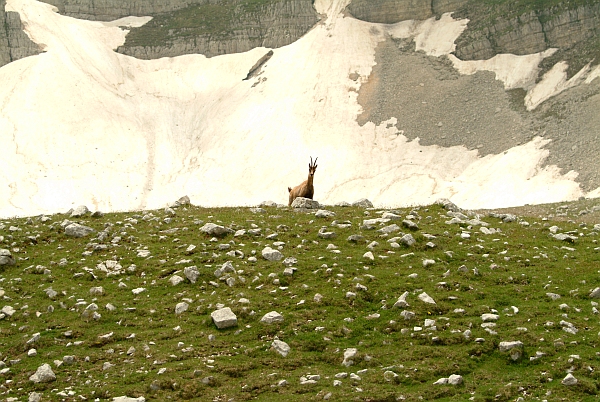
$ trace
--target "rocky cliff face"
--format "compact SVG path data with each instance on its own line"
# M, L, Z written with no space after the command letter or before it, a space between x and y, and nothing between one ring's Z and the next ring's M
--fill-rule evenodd
M171 0L167 1L161 0L128 1L112 0L41 0L57 7L60 13L66 15L81 19L107 21L113 20L127 16L151 16L166 13L185 8L191 5L200 4L206 4L214 0Z
M5 12L5 0L0 0L0 67L12 61L17 60L32 55L38 54L42 51L39 46L29 39L23 30L19 14L14 12Z
M371 22L384 23L394 23L405 20L415 19L420 20L429 18L432 16L454 11L466 4L469 0L353 0L346 10L355 18Z
M209 57L217 55L246 51L259 46L275 48L290 44L302 36L318 22L319 17L314 8L311 0L287 0L265 1L249 8L245 2L235 0L226 2L218 1L200 5L195 5L175 12L158 16L143 27L131 30L126 42L118 51L138 58L149 59L195 53L203 54Z
M600 3L581 5L572 9L563 9L556 7L537 11L533 11L508 19L499 17L491 24L483 18L478 18L474 15L468 29L457 42L456 56L462 59L487 59L499 53L527 54L542 51L551 47L562 49L568 49L589 39L597 37L600 33Z

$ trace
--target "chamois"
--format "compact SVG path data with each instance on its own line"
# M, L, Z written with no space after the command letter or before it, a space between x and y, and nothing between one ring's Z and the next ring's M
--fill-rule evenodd
M316 163L318 156L313 163L311 156L311 161L309 164L309 174L307 180L303 182L299 185L293 188L288 187L289 195L289 205L290 207L295 198L302 197L312 199L314 194L313 179L317 167Z

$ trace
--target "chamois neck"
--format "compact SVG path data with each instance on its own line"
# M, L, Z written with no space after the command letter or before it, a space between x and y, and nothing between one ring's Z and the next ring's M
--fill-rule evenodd
M308 175L307 184L310 187L314 186L313 185L313 181L314 175L310 175L310 174Z

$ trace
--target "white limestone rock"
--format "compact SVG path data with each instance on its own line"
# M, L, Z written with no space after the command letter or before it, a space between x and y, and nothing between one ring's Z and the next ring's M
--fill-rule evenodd
M184 312L189 308L189 304L185 302L180 302L179 304L178 302L175 308L175 314L178 315L182 314Z
M56 380L56 376L52 370L50 364L44 364L40 366L32 376L30 376L29 380L35 383L44 383L54 381Z
M285 357L288 355L291 349L289 345L287 343L277 339L275 339L272 344L271 346L273 350L274 350L282 356Z
M271 324L275 323L282 322L284 321L284 317L279 313L275 311L271 311L263 316L260 321L261 322L267 324Z
M394 307L404 308L409 306L408 301L407 303L406 298L409 294L409 292L407 291L400 296L393 306Z
M197 267L195 266L184 267L184 274L187 279L192 283L196 282L199 276L199 272Z
M349 348L344 351L344 356L343 360L342 365L348 367L354 364L354 360L353 359L357 356L358 352L359 351L355 348Z
M335 213L331 211L320 209L315 213L315 217L322 218L326 218L335 216Z
M568 374L567 374L561 382L561 384L568 386L576 385L578 382L577 378L576 378L570 373Z
M279 251L267 246L263 249L261 253L263 257L264 258L269 261L278 261L282 259L284 257L282 253Z
M207 223L201 227L200 230L201 232L211 236L222 237L230 233L233 233L233 230L223 227L223 226L212 223Z
M415 243L416 245L416 241L414 238L411 234L406 234L399 239L399 243L403 244L409 247L414 245Z
M420 300L428 304L436 304L436 303L433 298L428 295L428 294L424 292L418 295L419 300Z
M0 249L0 266L11 266L16 264L16 261L9 250L5 249Z
M360 199L351 203L352 206L366 208L373 208L373 206L372 202L365 198L361 198L363 199Z
M72 210L72 211L69 216L72 218L76 218L81 217L89 213L90 212L88 208L84 205L81 205Z
M87 236L96 231L92 228L76 223L71 223L65 227L65 233L67 236L79 238Z
M211 317L218 329L223 329L231 327L237 326L237 317L229 307L225 307L215 311L211 313Z
M299 197L295 198L291 205L292 208L313 209L319 209L320 205L317 201L310 199L302 197Z

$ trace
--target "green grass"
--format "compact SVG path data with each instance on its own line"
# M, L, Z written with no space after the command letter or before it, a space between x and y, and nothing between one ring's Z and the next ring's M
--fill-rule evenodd
M330 392L333 401L454 400L514 400L519 397L555 400L596 400L600 383L598 350L600 326L589 296L590 289L600 286L598 236L591 222L584 227L574 220L553 222L536 217L523 218L530 226L489 217L481 218L502 232L484 236L477 227L447 225L447 212L437 205L416 208L420 230L413 232L417 245L393 249L376 230L360 229L363 219L378 217L378 211L355 208L327 207L336 213L335 218L316 218L313 214L269 207L261 215L244 208L179 207L172 218L163 211L107 214L100 218L73 219L100 231L110 225L110 236L101 243L93 236L69 239L59 225L67 216L57 214L44 224L38 217L0 220L1 247L10 249L19 262L0 271L1 307L12 306L17 312L0 320L0 358L11 371L2 375L0 398L26 399L32 390L43 394L43 400L108 400L119 395L143 396L148 400L320 400ZM283 263L264 261L259 252L274 241L265 238L274 232L284 244L282 254L298 259L294 276L283 276ZM207 221L239 229L261 228L261 235L212 239L198 230ZM219 303L232 308L238 318L238 327L218 331L209 316ZM200 280L172 286L168 279L191 264L199 267ZM28 379L43 362L51 365L58 379L52 383L34 384ZM212 273L229 259L237 269L235 286L229 287ZM519 340L524 343L523 357L516 361L498 350L499 342ZM548 227L554 224L579 236L573 245L550 238ZM405 290L414 318L406 322L393 304ZM106 260L118 260L125 272L111 277L94 268ZM481 327L481 314L495 311L501 316L491 334ZM259 323L261 316L274 309L284 315L284 322L271 326ZM289 344L292 352L284 358L269 348L275 336ZM463 375L464 383L458 386L432 385L438 379L453 374ZM358 348L354 366L342 367L343 353L348 348ZM360 372L361 381L342 377L342 386L334 386L335 374ZM580 383L570 388L559 383L570 370ZM322 225L337 233L336 239L324 240L317 235ZM83 312L94 301L102 318L86 318ZM374 248L375 262L362 258L372 240L380 244ZM351 234L363 234L368 241L356 245L345 240ZM316 384L300 384L300 377L312 374L321 375ZM579 331L574 335L563 331L560 320L571 322ZM416 298L424 291L438 302L429 306ZM189 310L176 317L175 305L187 299ZM66 355L76 356L74 365L54 365ZM352 222L349 228L331 227L332 220ZM104 295L90 296L90 287L103 286ZM436 330L423 328L425 319L435 319ZM148 248L151 257L138 258L136 249ZM226 255L231 249L243 251L244 259ZM398 376L389 382L382 376L387 369ZM45 292L49 287L59 293L53 300ZM552 302L547 292L561 294L561 299ZM41 333L38 343L28 344L34 333ZM433 266L423 267L425 258L437 261ZM115 234L122 238L115 246L110 242ZM99 244L110 245L87 256ZM142 287L147 290L136 296L131 290ZM332 242L341 253L325 249ZM348 290L357 294L352 300L345 297ZM218 249L221 244L231 244L229 251ZM472 233L469 239L460 238L463 231ZM190 244L197 246L193 253L185 252ZM324 296L320 302L313 300L317 292ZM468 340L462 334L469 328L472 333ZM36 356L27 356L31 348L38 350ZM399 209L404 218L412 209ZM257 262L247 260L255 250ZM109 303L117 308L112 312L104 307ZM115 366L103 371L105 361ZM368 289L357 291L357 282ZM545 355L531 361L538 351ZM380 318L366 318L376 312ZM437 236L430 241L424 234ZM283 379L287 386L276 386Z

